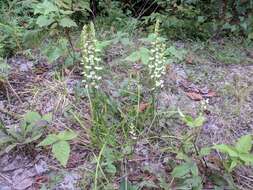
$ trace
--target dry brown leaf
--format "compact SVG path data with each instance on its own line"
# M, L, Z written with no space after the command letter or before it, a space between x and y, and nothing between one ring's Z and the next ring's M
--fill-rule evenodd
M81 49L79 48L74 48L75 51L80 52L81 52Z
M166 70L167 72L171 71L171 65L169 64L166 65Z
M71 71L69 69L65 68L64 71L65 75L69 75Z
M198 101L203 100L202 94L201 96L200 94L193 92L187 92L186 95L191 99L195 101Z
M203 97L208 98L214 97L217 96L215 92L213 91L209 91L208 93L203 95Z
M240 3L244 4L242 3L247 3L249 1L247 0L240 0Z
M223 168L223 165L221 161L218 157L210 155L208 157L207 155L207 160L211 163L213 163L216 167L221 168Z
M34 80L35 83L38 82L42 81L42 79L41 75L37 75Z
M141 102L139 106L139 112L143 112L148 108L150 104L145 102Z
M194 57L193 54L189 53L186 58L186 63L189 64L193 64Z

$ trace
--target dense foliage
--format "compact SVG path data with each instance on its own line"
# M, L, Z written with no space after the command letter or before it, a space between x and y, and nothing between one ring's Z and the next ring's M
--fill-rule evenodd
M71 0L58 0L54 1L48 0L16 0L12 1L8 0L4 0L0 2L1 15L0 20L0 56L7 56L28 46L38 44L43 37L54 36L56 41L57 46L64 46L65 41L60 39L62 33L71 44L70 33L77 27L81 28L83 24L96 17L96 21L101 27L112 28L117 31L119 30L130 31L138 27L143 27L146 31L153 25L157 19L161 19L161 24L162 32L170 38L190 38L207 39L222 36L229 36L233 34L241 34L250 40L253 38L253 0L222 0L218 1L212 0L205 1L195 0L147 0L123 1L109 0L105 1L93 0L85 0L81 1ZM47 53L56 47L48 47L45 51L51 61L58 59L57 52L64 53L62 48L58 48L52 53Z

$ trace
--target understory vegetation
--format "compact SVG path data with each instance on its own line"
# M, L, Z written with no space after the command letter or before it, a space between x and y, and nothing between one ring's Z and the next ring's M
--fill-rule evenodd
M253 117L253 0L210 0L206 1L194 0L28 0L1 0L0 6L0 189L36 190L55 189L128 190L165 189L163 190L240 189L249 190L253 188Z

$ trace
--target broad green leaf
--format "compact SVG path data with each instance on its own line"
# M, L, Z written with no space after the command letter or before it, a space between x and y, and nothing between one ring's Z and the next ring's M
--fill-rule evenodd
M114 164L110 163L108 163L106 167L106 171L109 173L114 175L115 174L117 170Z
M119 32L116 33L111 41L112 41L113 45L114 44L120 43L121 42L124 46L123 41L127 41L125 40L129 38L127 38L128 34L127 33L123 33L119 31Z
M53 134L49 134L44 140L37 145L38 146L46 146L51 145L57 141L58 141L57 135Z
M194 121L192 117L187 115L186 115L181 119L184 121L188 127L194 128L194 124L193 121Z
M90 9L90 3L86 1L79 1L78 3L80 4L78 4L80 8L84 11L85 10L87 10L91 12L93 11Z
M26 124L23 124L20 126L21 130L21 135L24 137L22 138L26 138L26 135L29 133L34 132L32 131L36 130L34 126L34 123L32 123L28 122L31 124L24 123Z
M38 17L36 23L37 24L41 27L46 27L53 23L54 21L54 19L50 18L49 18L46 16L41 15L41 16Z
M108 41L98 41L96 44L96 48L100 50L104 50L109 44L110 46L111 41L107 40Z
M62 19L61 19L59 23L60 26L65 27L70 27L68 28L73 27L77 27L77 24L71 19L67 17L66 17Z
M197 18L198 22L203 23L205 21L205 17L203 16L198 16Z
M235 148L229 145L224 144L220 144L218 145L214 145L214 148L223 153L226 153L230 155L228 156L234 157L238 157L238 154Z
M141 47L140 49L130 54L126 59L128 61L134 62L138 61L142 61L143 64L148 64L149 58L149 50L147 48Z
M174 46L172 46L166 49L166 55L171 56L176 58L180 61L182 61L185 57L187 52L184 50L175 49L177 48Z
M7 129L7 130L10 135L11 136L18 140L18 141L22 141L23 139L21 134L17 132L17 128L16 130L14 126L13 128L11 128Z
M232 171L237 165L237 161L235 160L233 160L230 165L229 167L229 171L232 172Z
M108 173L115 174L116 172L116 168L114 164L113 163L115 160L115 156L113 150L107 146L104 149L103 153L102 153L105 158L106 162L106 170Z
M198 172L198 168L196 164L197 163L190 163L192 164L191 171L192 175L197 176L198 176L199 170Z
M9 145L5 148L5 152L7 152L7 153L11 151L13 149L18 145L18 143L14 143Z
M41 117L39 113L31 111L27 112L24 116L24 121L28 123L34 123L42 119L41 118Z
M186 154L180 151L177 153L177 154L176 158L180 160L185 160L183 161L190 162L191 160L191 158Z
M62 131L64 132L60 132L57 136L58 139L64 141L72 140L73 139L77 137L77 134L75 132L71 131Z
M184 163L180 165L179 165L174 168L172 172L172 176L175 178L179 178L183 177L190 172L193 165L191 164L193 163Z
M73 66L74 62L72 61L74 61L73 57L69 56L66 58L65 57L64 63L64 67L69 68L71 66Z
M46 0L42 3L44 4L42 5L45 10L46 10L45 14L47 14L51 12L57 12L58 11L58 7L51 2L47 0Z
M248 39L251 40L253 39L253 32L252 32L248 34Z
M35 141L39 139L42 135L42 134L43 133L39 134L33 137L30 137L26 138L24 142L23 143L23 144L27 144Z
M57 6L65 9L70 9L71 7L72 0L56 0L56 4L59 5Z
M185 189L189 189L190 186L190 189L195 190L200 190L204 189L202 187L202 180L200 176L191 176L193 177L189 178L184 181L185 187Z
M30 48L35 46L38 47L42 42L44 38L47 34L47 32L45 32L43 28L39 27L36 27L36 29L26 30L23 35L24 35L23 38L24 43L25 41L25 46L26 48ZM27 51L30 53L28 49Z
M200 152L200 156L206 156L210 154L212 149L209 147L203 147L205 148L201 148Z
M139 60L140 60L140 56L138 51L136 51L132 53L127 57L126 58L127 61L135 62Z
M0 139L0 148L1 150L1 146L5 145L6 144L11 144L12 141L13 143L13 139L11 137L7 136L1 136Z
M49 62L51 63L55 61L60 57L62 56L60 55L63 55L65 51L61 48L59 47L55 47L55 48L50 50L46 52L47 56Z
M205 120L205 118L201 115L200 115L195 119L194 120L191 116L187 115L183 115L181 111L181 114L179 111L179 113L182 118L182 119L186 124L188 126L192 128L200 127L204 124Z
M150 34L149 34L147 38L143 38L142 40L148 42L152 42L156 40L157 36L156 34L152 33Z
M66 167L70 154L70 146L68 142L66 141L60 141L58 142L54 144L53 144L52 148L52 152L55 158L60 162L62 166Z
M114 159L114 153L112 149L107 146L104 148L103 155L105 158L108 164L109 163L113 163Z
M243 153L249 153L252 147L252 139L251 135L244 135L246 136L242 136L241 139L240 137L235 146L238 152Z
M123 38L120 40L123 45L128 46L126 45L131 45L133 43L128 39L130 38Z
M44 120L48 122L51 122L52 120L52 113L47 113L49 114L46 114L42 116L42 120Z
M247 30L249 25L245 22L241 22L240 25L246 32Z
M194 127L200 127L204 124L205 120L205 118L201 115L199 116L195 119L193 123L194 125Z
M57 6L56 6L51 2L47 0L46 0L42 3L38 3L36 7L35 6L34 14L38 14L38 13L42 14L47 15L52 12L58 12L58 10Z
M253 164L253 154L240 153L239 156L240 159L246 163L250 163Z
M147 48L141 47L139 51L140 55L140 58L143 64L148 64L149 60L149 50Z

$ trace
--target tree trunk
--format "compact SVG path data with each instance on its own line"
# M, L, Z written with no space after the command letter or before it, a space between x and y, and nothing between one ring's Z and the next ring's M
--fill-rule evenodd
M95 18L97 15L98 10L99 0L90 0L90 8L92 12L91 12L90 16L92 19L96 19Z

